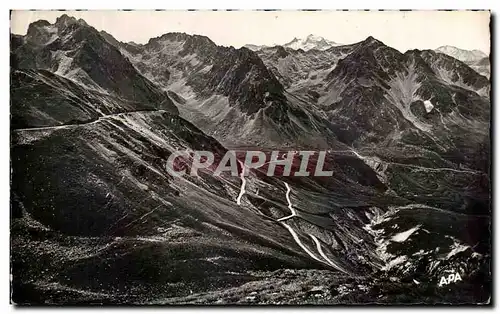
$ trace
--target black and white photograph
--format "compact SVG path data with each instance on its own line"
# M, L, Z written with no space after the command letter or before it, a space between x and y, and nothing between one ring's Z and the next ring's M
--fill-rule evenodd
M492 130L490 10L178 10L10 10L10 210L10 303L16 305L297 305L492 305Z

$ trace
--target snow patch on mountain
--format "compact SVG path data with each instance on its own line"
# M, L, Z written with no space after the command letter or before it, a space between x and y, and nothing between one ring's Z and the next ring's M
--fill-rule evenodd
M393 236L391 240L395 242L403 242L407 240L410 236L420 228L420 225L403 232L397 234Z
M433 110L434 106L430 100L425 100L424 103L425 108L427 113L429 113Z

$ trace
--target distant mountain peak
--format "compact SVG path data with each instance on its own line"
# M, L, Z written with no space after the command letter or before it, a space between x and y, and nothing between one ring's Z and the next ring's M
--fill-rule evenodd
M251 50L256 51L274 46L281 46L285 48L289 48L295 50L299 50L306 51L314 49L319 50L326 50L332 47L336 46L340 46L341 44L335 42L313 34L309 34L307 37L303 38L294 37L292 40L284 44L273 44L272 46L262 45L248 44L243 46Z
M326 50L332 47L341 45L333 41L328 40L322 37L313 34L309 34L306 38L301 39L296 37L295 38L282 46L296 50L302 49L302 50L306 51L314 49L321 50Z
M462 51L471 51L476 53L480 53L486 56L486 54L480 50L475 49L473 50L468 50L459 48L454 46L449 45L445 45L437 48L436 50L444 50L457 51L455 50Z
M434 51L438 52L443 53L461 61L466 63L479 61L480 60L486 57L488 57L488 55L483 52L479 50L467 50L448 45L443 46L439 47Z
M311 34L306 37L306 41L312 42L325 41L325 38L315 35Z

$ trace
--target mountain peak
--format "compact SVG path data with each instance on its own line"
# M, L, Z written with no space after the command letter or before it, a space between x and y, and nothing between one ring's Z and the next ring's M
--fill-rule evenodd
M28 28L27 33L28 36L33 35L35 36L41 31L39 30L45 27L49 27L51 25L50 22L49 22L45 20L39 20L29 24Z
M369 36L362 42L369 45L376 44L383 44L383 43L372 36Z
M67 25L68 25L72 23L76 23L77 21L75 17L68 16L67 14L64 14L57 18L55 24L58 25L62 25L60 24Z

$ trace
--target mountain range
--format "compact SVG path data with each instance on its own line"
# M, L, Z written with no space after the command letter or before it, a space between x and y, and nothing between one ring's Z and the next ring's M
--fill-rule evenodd
M194 304L232 304L487 303L491 295L490 80L476 71L465 53L454 55L451 49L397 51L372 37L344 46L312 35L303 40L295 39L283 46L239 48L219 46L206 36L170 33L149 40L146 44L124 43L74 17L63 15L53 24L43 20L31 23L25 36L11 34L11 246L12 300L18 304ZM203 169L198 177L174 177L164 169L169 155L176 151L211 150L219 160L228 150L328 151L332 177L269 177L257 170L245 176L215 175L211 169ZM457 271L463 280L444 287L439 286L440 278Z

